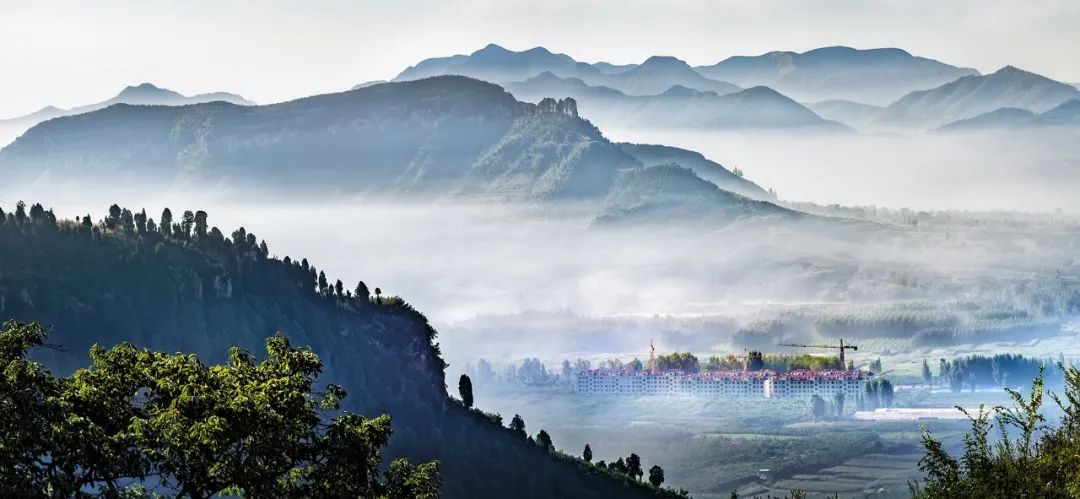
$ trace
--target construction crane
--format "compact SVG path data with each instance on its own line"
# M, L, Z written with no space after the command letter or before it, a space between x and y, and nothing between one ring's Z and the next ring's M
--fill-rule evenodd
M850 349L854 351L858 349L858 347L854 345L845 345L842 339L839 342L839 346L835 345L822 345L800 344L780 344L777 346L782 346L806 348L839 349L839 358L842 370L847 370L847 365L845 361L845 350Z

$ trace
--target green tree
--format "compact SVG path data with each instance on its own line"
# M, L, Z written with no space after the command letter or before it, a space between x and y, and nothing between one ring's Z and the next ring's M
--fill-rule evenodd
M658 465L654 465L649 469L648 478L650 483L655 487L660 487L665 480L664 472L662 468Z
M550 451L554 449L554 446L549 434L545 430L541 429L537 435L536 440L536 444L545 449Z
M526 438L525 425L524 421L520 415L515 414L512 419L508 426L512 433L522 438Z
M389 416L371 418L340 412L340 401L347 395L342 388L329 384L323 393L314 392L315 379L323 369L319 357L309 350L295 348L280 334L266 340L266 358L261 361L236 347L230 350L227 364L207 366L193 355L160 353L123 344L108 350L96 345L91 351L91 366L59 380L25 357L29 349L43 345L44 329L38 324L7 323L0 335L0 416L4 418L4 431L0 433L0 488L6 495L70 497L95 490L108 497L120 497L131 480L177 491L179 497L204 498L225 494L256 497L436 497L440 483L436 462L414 466L403 460L395 461L385 473L381 471L381 449L392 435Z
M586 444L583 451L582 458L587 462L591 462L593 458L593 453L591 448L589 444Z
M458 386L459 394L464 405L471 408L474 402L473 393L473 388L471 380L469 376L465 374L462 374L459 379Z

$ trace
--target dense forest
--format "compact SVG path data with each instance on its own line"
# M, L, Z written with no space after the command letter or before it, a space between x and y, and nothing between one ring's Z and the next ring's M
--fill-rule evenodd
M49 209L21 204L0 215L0 320L39 321L47 327L49 348L33 350L29 357L60 377L85 367L86 353L95 345L109 347L126 342L156 351L194 353L202 362L223 363L232 346L251 352L262 351L267 338L281 331L295 344L309 347L323 359L322 381L339 385L350 392L341 409L364 416L391 415L393 433L383 454L389 459L410 458L415 462L440 461L442 497L497 497L512 489L518 497L646 497L680 494L650 485L638 477L617 474L533 443L501 425L501 418L470 409L447 395L443 363L435 332L424 316L398 297L384 296L380 288L362 282L350 287L328 277L305 259L273 256L268 244L241 227L228 235L209 225L207 212L185 211L176 216L166 208L157 219L114 205L103 219L58 220Z

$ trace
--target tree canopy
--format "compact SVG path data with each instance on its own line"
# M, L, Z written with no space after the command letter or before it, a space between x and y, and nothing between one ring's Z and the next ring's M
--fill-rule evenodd
M124 344L108 349L96 345L90 352L91 366L59 379L26 357L31 349L43 346L46 334L41 324L8 322L0 333L0 415L6 428L1 433L0 489L22 497L93 495L109 496L142 496L141 491L165 489L181 497L206 498L223 493L255 497L377 497L390 498L437 497L440 483L436 461L415 466L401 458L382 471L380 450L392 435L388 415L371 418L340 411L340 401L347 393L333 384L318 392L314 384L323 367L319 357L308 349L294 348L283 334L266 340L266 358L258 362L251 353L233 347L224 365L205 365L194 355L161 353Z

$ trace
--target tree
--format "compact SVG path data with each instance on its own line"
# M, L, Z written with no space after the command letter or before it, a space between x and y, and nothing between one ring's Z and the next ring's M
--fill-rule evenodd
M923 358L922 369L922 378L925 386L932 386L932 376L930 368L927 360Z
M24 223L27 219L26 208L25 202L19 200L16 205L16 210L14 216L16 223L20 225Z
M628 473L628 469L624 459L620 457L614 462L609 465L609 469L618 473L626 475Z
M536 439L536 443L541 447L549 451L553 450L554 446L549 434L545 430L541 429L537 435Z
M135 231L135 227L134 218L132 212L126 208L123 208L121 213L120 220L120 226L125 234L133 234Z
M509 428L513 434L517 435L522 438L526 438L525 424L521 416L515 413L509 425Z
M650 483L655 487L660 487L665 480L664 472L662 468L658 465L654 465L649 469L649 473L648 478Z
M171 235L171 230L173 222L173 217L170 209L166 207L163 211L160 218L159 223L159 227L160 231L163 236L167 237Z
M357 285L355 290L354 295L357 301L362 303L366 303L370 301L370 293L367 286L363 281L359 281Z
M636 453L631 453L626 462L627 474L636 479L640 480L644 473L640 458Z
M108 215L105 220L105 224L106 228L111 229L116 229L119 225L122 212L121 208L116 204L109 206Z
M148 220L147 215L144 208L138 213L134 214L134 220L136 229L139 234L145 234L147 231L147 224Z
M380 288L376 287L374 293L375 291L376 298L376 302L379 306L380 305L382 304L381 297L382 292Z
M887 408L892 407L894 396L894 389L892 383L887 379L880 379L880 387L881 399L883 406Z
M201 239L206 237L208 229L207 221L208 217L207 212L200 210L195 212L193 220L194 222L194 233L197 239Z
M583 451L582 458L587 462L591 462L593 458L593 453L591 448L589 444L586 444Z
M334 286L334 291L335 293L339 298L344 296L344 289L342 281L339 279L337 279Z
M465 407L471 408L474 402L473 395L473 388L471 380L469 376L465 374L462 374L459 379L458 387L459 393Z
M93 223L91 218L89 214L86 215L86 216L82 218L82 222L81 223L82 227L86 229L90 229L93 227Z
M182 215L180 225L180 236L184 239L189 239L192 235L192 231L195 225L195 214L190 210L185 210Z
M7 323L0 335L0 416L3 420L0 486L6 495L72 497L93 489L106 497L124 497L130 483L165 487L191 499L228 495L259 497L339 497L436 498L440 482L437 462L414 466L403 460L394 461L387 472L380 471L381 452L392 432L388 415L371 418L345 412L334 416L347 392L331 384L321 394L313 389L323 364L311 350L295 348L280 334L266 340L266 359L260 362L250 353L233 347L226 365L204 365L193 355L161 353L123 344L108 350L96 345L91 351L91 366L59 380L25 357L29 349L41 346L46 334L40 324Z
M324 272L320 271L318 275L318 279L317 283L320 294L326 294L329 286Z

